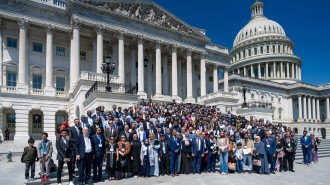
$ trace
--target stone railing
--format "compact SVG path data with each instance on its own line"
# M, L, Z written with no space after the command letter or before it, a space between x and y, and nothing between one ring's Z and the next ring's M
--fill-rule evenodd
M220 97L235 98L236 98L237 94L238 93L226 92L222 91L218 91L216 92L207 94L203 96L201 96L197 98L197 102L208 100L209 100Z
M106 74L102 74L86 71L81 71L80 79L85 80L96 81L103 82L107 82L107 76ZM118 83L119 81L119 76L115 75L110 75L110 82L113 83Z
M67 92L63 91L56 91L56 97L67 98L68 96Z
M4 86L3 88L2 86L1 92L6 93L16 93L16 87L12 86Z
M56 7L54 8L66 9L67 7L68 0L31 0L36 2L39 3L44 4L46 5Z
M43 89L33 89L33 88L30 90L30 94L35 95L43 95Z

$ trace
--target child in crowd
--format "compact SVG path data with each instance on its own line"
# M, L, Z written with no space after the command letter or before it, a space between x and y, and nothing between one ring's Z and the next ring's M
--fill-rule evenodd
M236 158L237 172L240 173L242 172L243 164L243 156L242 145L241 143L237 143Z
M34 181L35 171L35 162L38 160L37 155L37 150L35 146L34 148L34 142L35 142L32 138L28 140L28 146L24 148L23 157L22 163L23 161L25 164L25 178L26 182L33 181ZM29 172L31 168L31 175L29 179Z

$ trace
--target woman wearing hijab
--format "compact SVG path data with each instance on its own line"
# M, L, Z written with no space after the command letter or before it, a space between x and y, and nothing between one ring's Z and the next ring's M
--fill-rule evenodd
M188 174L192 172L192 165L193 157L191 155L191 142L189 138L189 134L190 133L186 132L182 141L182 155L181 172L183 174Z
M144 128L142 124L139 128L138 133L138 139L141 143L145 143L144 142L146 139L146 131L145 133Z
M154 151L153 153L152 147L149 142L149 139L146 139L144 142L144 143L141 148L140 157L141 162L142 166L142 178L149 178L150 176L150 165L151 167L154 163L154 155L153 157Z
M140 161L139 161L141 150L141 146L142 146L141 142L138 141L138 137L135 133L133 136L133 141L131 143L131 158L132 172L135 177L137 177L139 170L140 172L141 166Z
M255 159L259 159L261 162L261 166L256 168L257 172L260 174L270 174L269 165L268 166L268 161L265 149L265 144L262 142L260 142L261 140L259 136L256 136L255 139L254 149L254 153L253 155Z
M107 143L106 150L106 157L105 159L106 163L106 167L108 170L109 177L109 181L114 180L115 178L115 172L118 166L119 157L118 152L118 146L115 142L115 138L112 136L110 137L110 141L111 142Z
M159 175L159 169L158 152L159 147L160 149L160 144L158 140L155 140L155 135L154 133L150 133L150 144L152 147L152 149L155 161L154 160L154 164L155 165L151 166L150 170L150 174L151 176L155 176L158 177Z
M127 140L126 142L126 135L124 134L123 133L120 137L121 141L117 142L119 150L118 155L119 153L120 164L122 171L123 175L121 175L126 177L124 178L127 178L127 174L129 169L130 169L130 156L129 158L130 150L130 144Z

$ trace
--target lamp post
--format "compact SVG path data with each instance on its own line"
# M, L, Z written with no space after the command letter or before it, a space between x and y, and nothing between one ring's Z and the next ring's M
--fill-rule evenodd
M104 61L101 68L104 74L105 72L107 75L107 83L106 90L107 92L111 92L110 81L110 73L111 75L114 71L114 70L116 67L115 63L112 63L111 65L111 57L108 55L105 60L105 63Z
M250 92L250 88L246 87L245 83L244 83L242 88L240 88L237 90L241 93L243 93L243 97L244 101L242 105L242 109L243 108L247 107L246 98L246 93L249 93Z

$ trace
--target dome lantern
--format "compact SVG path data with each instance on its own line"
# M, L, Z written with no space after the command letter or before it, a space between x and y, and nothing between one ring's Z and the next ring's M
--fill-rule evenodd
M263 16L263 11L264 3L260 2L259 0L255 0L254 4L252 5L250 9L251 9L252 15L251 13L252 18L258 17L259 16Z

